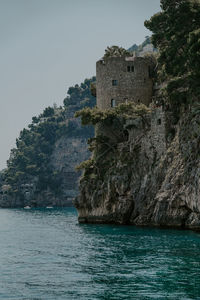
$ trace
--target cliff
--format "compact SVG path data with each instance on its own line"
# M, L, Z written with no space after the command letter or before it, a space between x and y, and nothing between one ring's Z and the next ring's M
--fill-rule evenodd
M197 103L190 111L182 112L179 122L174 126L175 121L172 113L164 106L157 106L152 105L150 113L143 116L134 117L126 121L124 127L129 132L129 139L113 144L113 148L102 157L101 150L95 154L96 160L96 166L93 164L86 168L80 183L80 195L76 200L76 205L79 215L79 222L87 223L109 223L138 225L169 226L185 228L200 229L200 158L199 154L200 136L200 124L199 111L200 107Z
M199 87L200 69L200 5L199 1L182 0L176 1L161 0L161 11L145 21L145 25L152 33L151 41L154 47L158 50L156 68L153 79L154 87L150 110L139 107L135 104L127 107L123 106L103 111L81 111L83 123L88 121L96 126L96 138L89 146L93 151L92 159L81 165L85 170L80 183L80 195L76 201L80 222L101 223L109 223L174 227L200 229L200 158L199 154L200 136L200 91ZM141 98L139 103L145 103L145 99ZM119 102L123 103L123 94ZM122 67L117 73L122 74ZM99 102L97 88L97 104ZM109 88L105 91L109 96ZM135 45L132 50L138 50ZM126 80L125 72L122 77ZM101 105L104 99L100 99Z
M87 148L87 140L94 135L94 131L92 127L83 128L79 119L74 119L74 113L81 108L86 107L93 107L97 100L90 94L90 84L95 81L95 76L91 79L87 79L80 85L69 88L67 97L64 100L64 105L60 107L55 106L46 108L38 117L33 117L32 122L27 129L22 130L19 137L16 141L16 148L11 150L10 158L7 163L8 167L0 175L0 207L23 207L27 206L34 207L59 206L67 206L72 205L72 201L78 192L78 184L80 173L75 170L75 166L89 157L89 152Z

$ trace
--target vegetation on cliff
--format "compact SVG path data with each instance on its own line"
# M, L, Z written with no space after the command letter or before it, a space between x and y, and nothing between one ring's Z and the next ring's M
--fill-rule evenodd
M21 187L23 184L30 183L35 183L37 191L40 191L48 188L56 194L59 193L59 186L62 180L62 178L59 173L55 172L51 164L51 155L57 140L64 135L68 137L83 137L87 138L92 137L94 133L93 128L89 126L81 127L80 122L72 117L76 111L86 107L93 107L97 101L91 94L90 89L90 85L95 82L95 77L90 79L87 79L82 83L69 88L67 97L64 100L64 105L61 107L54 106L45 108L43 112L37 117L32 117L32 122L27 129L23 129L20 133L19 138L16 139L16 148L12 149L11 152L10 157L7 163L7 168L4 172L4 183L10 185L11 187L10 191L20 195Z
M90 151L93 152L92 158L80 164L76 169L84 169L84 177L89 175L95 178L103 180L104 176L106 172L106 168L110 166L113 162L111 161L114 159L116 150L119 143L123 143L127 141L127 130L124 130L124 125L128 119L141 119L143 123L148 123L148 115L150 114L151 110L143 104L137 105L133 103L129 103L125 104L121 104L111 109L103 110L96 107L94 108L85 108L80 111L76 112L75 117L81 117L82 125L96 125L96 134L95 138L90 138L88 141Z
M83 125L95 125L100 122L104 122L108 125L113 122L117 118L123 119L123 124L127 118L133 117L134 119L134 115L141 116L142 116L150 111L150 109L143 104L137 105L131 102L128 103L123 103L113 108L108 109L106 110L100 109L96 107L92 108L85 108L75 113L75 117L81 117L82 126Z
M168 83L165 92L170 103L175 110L183 104L194 103L200 95L199 79L200 73L200 68L199 64L200 58L200 4L199 0L161 0L161 12L156 14L149 20L144 22L146 27L153 32L152 39L152 43L159 51L158 64L159 62L159 77L162 82L167 81Z

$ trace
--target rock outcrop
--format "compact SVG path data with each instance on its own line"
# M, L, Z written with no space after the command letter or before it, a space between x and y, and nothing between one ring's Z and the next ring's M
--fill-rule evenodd
M173 117L171 113L161 106L152 108L151 116L145 119L140 117L127 121L125 126L129 133L129 141L117 144L114 150L111 151L101 158L102 162L98 168L93 165L85 171L80 183L80 194L76 201L76 205L79 215L79 222L87 223L106 223L161 226L166 226L196 229L200 229L200 121L199 106L194 104L193 108L181 113L180 121L174 126Z
M56 195L49 189L37 189L39 177L33 177L24 184L21 184L20 189L21 193L16 195L12 193L10 196L9 190L9 186L3 183L2 179L0 190L0 207L6 208L15 207L24 207L26 206L35 207L58 206L56 207L72 206L73 199L78 193L78 185L80 174L80 172L75 171L75 167L82 161L88 159L89 155L89 152L87 148L87 139L78 137L69 137L63 136L55 143L53 152L49 160L49 164L53 167L54 172L58 174L60 179L58 189L58 194Z

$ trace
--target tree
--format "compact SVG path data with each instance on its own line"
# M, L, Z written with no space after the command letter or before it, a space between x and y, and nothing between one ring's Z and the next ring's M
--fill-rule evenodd
M180 89L184 82L184 95L188 90L188 94L193 95L200 93L199 89L196 89L200 66L199 54L200 44L200 0L161 0L161 12L154 15L149 21L145 21L145 26L153 32L152 38L152 42L156 48L158 48L160 54L158 60L162 70L161 74L165 81L172 79L173 83L168 85L170 94L175 90L177 95L177 89Z
M54 108L52 107L48 107L44 109L43 113L43 117L50 117L54 115Z

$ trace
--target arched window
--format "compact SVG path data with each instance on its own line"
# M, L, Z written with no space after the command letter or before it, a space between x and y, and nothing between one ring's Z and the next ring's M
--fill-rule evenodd
M111 99L111 107L115 107L116 105L116 100L115 99Z

